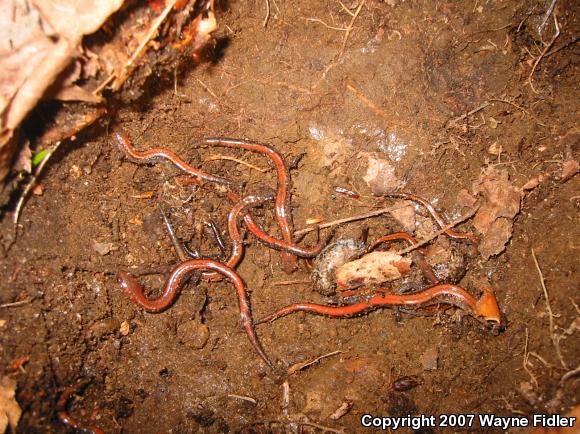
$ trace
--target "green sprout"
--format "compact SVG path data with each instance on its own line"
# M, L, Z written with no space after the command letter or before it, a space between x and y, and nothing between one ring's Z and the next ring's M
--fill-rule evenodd
M35 154L32 159L32 165L35 167L39 165L47 156L49 152L47 149L43 149Z

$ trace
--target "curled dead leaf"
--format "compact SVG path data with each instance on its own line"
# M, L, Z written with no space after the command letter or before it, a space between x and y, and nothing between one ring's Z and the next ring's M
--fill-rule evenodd
M575 160L566 160L562 165L562 172L560 178L560 182L564 183L570 179L577 174L580 169L580 164Z
M398 254L390 251L377 251L365 255L359 259L346 263L337 268L336 273L336 282L339 290L343 290L355 288L361 286L374 286L399 279L411 270L411 259L405 258Z

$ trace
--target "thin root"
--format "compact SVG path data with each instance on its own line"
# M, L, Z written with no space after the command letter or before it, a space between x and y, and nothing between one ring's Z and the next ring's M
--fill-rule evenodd
M314 227L310 227L299 230L294 232L295 237L314 231L331 227L346 223L348 223L365 219L378 216L386 213L400 209L404 208L408 205L398 205L380 209L367 213L345 218L318 225Z
M15 228L18 223L22 208L29 194L36 183L36 181L42 172L43 169L50 158L54 153L61 145L62 141L57 141L52 148L49 149L44 159L40 163L37 168L37 169L28 182L21 195L17 203L13 216L13 221Z
M302 370L307 367L312 365L316 363L322 359L343 353L343 351L338 350L320 356L316 358L309 361L303 362L298 363L291 366L287 371L288 375L291 375Z
M560 30L557 18L558 17L554 16L554 20L555 26L556 31L551 41L546 45L544 49L540 55L536 60L533 65L532 69L528 77L528 82L530 86L534 93L538 93L534 87L532 81L533 74L534 74L537 67L542 59L551 48L557 39L560 35Z
M530 377L532 382L534 383L537 388L538 386L538 382L536 378L528 367L529 360L529 356L530 354L528 350L529 336L528 329L526 326L525 333L525 343L524 350L523 367Z
M555 334L554 314L551 308L548 292L545 283L544 277L540 267L533 248L532 247L531 251L534 262L539 275L541 285L545 299L546 303L546 309L548 313L549 321L549 330L552 341L558 357L561 363L564 368L568 369L562 355L558 339Z
M346 27L345 35L344 37L342 46L338 56L338 58L340 58L344 52L346 47L347 42L352 31L354 23L356 20L363 6L364 6L365 0L361 0L361 1L353 15L352 13L352 18L347 28Z

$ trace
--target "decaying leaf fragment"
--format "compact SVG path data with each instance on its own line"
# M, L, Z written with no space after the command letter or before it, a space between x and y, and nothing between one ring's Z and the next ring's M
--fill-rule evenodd
M392 211L390 213L397 222L403 227L404 231L411 234L414 233L416 225L416 214L414 206L411 201L402 201L407 205L403 207Z
M512 185L507 171L491 167L486 170L473 185L474 194L482 195L482 203L474 218L474 226L483 235L482 240L478 247L480 253L486 259L502 252L512 235L513 218L520 212L521 190Z
M0 114L2 118L0 125L0 181L8 172L8 166L16 147L14 132L28 113L32 110L78 53L83 35L94 33L109 16L123 5L123 0L92 0L88 1L70 0L34 1L0 0L0 26L3 30L0 35ZM68 98L73 96L69 91Z
M403 257L395 252L387 251L377 251L365 255L359 259L346 263L336 269L336 282L339 290L343 290L352 289L361 286L376 286L381 284L399 279L411 270L411 259Z
M18 403L15 398L15 394L17 383L12 377L5 376L0 379L0 433L5 433L9 425L11 432L16 432L17 425L21 416L22 411Z
M565 182L577 174L580 170L580 165L575 159L569 159L571 160L564 161L562 165L562 170L560 178L560 182Z
M369 186L374 195L379 195L395 191L401 188L405 184L396 176L394 166L387 160L378 157L376 153L361 152L358 156L367 158L368 164L367 171L363 179Z

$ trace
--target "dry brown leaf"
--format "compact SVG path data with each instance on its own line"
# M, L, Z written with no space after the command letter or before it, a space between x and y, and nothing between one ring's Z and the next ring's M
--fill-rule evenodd
M521 188L522 191L527 191L535 189L536 187L547 179L549 178L552 173L553 172L547 171L546 171L527 181Z
M2 0L0 11L0 27L3 31L0 35L0 113L4 112L18 89L35 71L37 63L41 60L44 54L55 44L44 32L40 24L41 18L37 10L33 8L28 9L18 0Z
M562 171L560 179L561 183L565 182L577 174L580 169L580 167L579 163L575 160L571 159L564 162L562 166Z
M92 33L98 29L106 19L122 5L123 0L55 0L51 1L33 0L28 4L17 0L2 0L0 11L0 26L3 30L0 36L0 112L3 122L0 132L0 180L6 176L15 147L14 131L43 96L49 87L54 84L76 55L83 35Z
M120 8L125 0L53 0L49 1L43 0L31 0L32 4L40 11L43 17L59 35L72 41L78 40L83 35L92 33L99 29L103 22L114 12Z
M411 259L404 258L400 255L390 251L379 251L369 253L361 258L344 264L337 268L336 273L336 282L339 290L343 290L355 288L361 286L375 286L387 282L397 280L410 271L411 263Z
M504 250L506 244L511 239L513 226L512 220L504 218L500 218L493 221L487 232L478 246L478 250L485 259L500 253Z
M15 398L15 392L17 384L13 378L5 376L0 379L0 433L4 433L9 425L12 432L16 432L16 428L22 413L22 411L18 403Z
M390 212L393 217L403 228L407 232L412 234L415 230L416 224L416 217L415 209L412 202L408 201L403 201L408 205Z
M484 236L478 248L482 256L486 259L503 251L512 234L513 218L520 212L521 190L512 185L507 170L498 170L492 167L487 169L474 184L474 193L482 195L482 203L474 218L474 226Z
M18 155L14 164L14 170L18 172L23 171L31 174L32 166L32 152L29 145L30 143L27 139L19 150Z
M361 356L363 357L356 358L347 362L341 366L347 373L351 373L363 378L371 384L375 382L382 381L383 376L380 368L385 363L376 356Z
M474 206L477 201L477 199L469 193L467 189L461 189L457 194L456 202L459 207L473 209Z
M368 162L367 171L363 179L369 186L374 195L379 195L395 191L403 187L404 183L396 176L394 166L387 160L377 157L377 153L360 152L359 157L366 157Z

